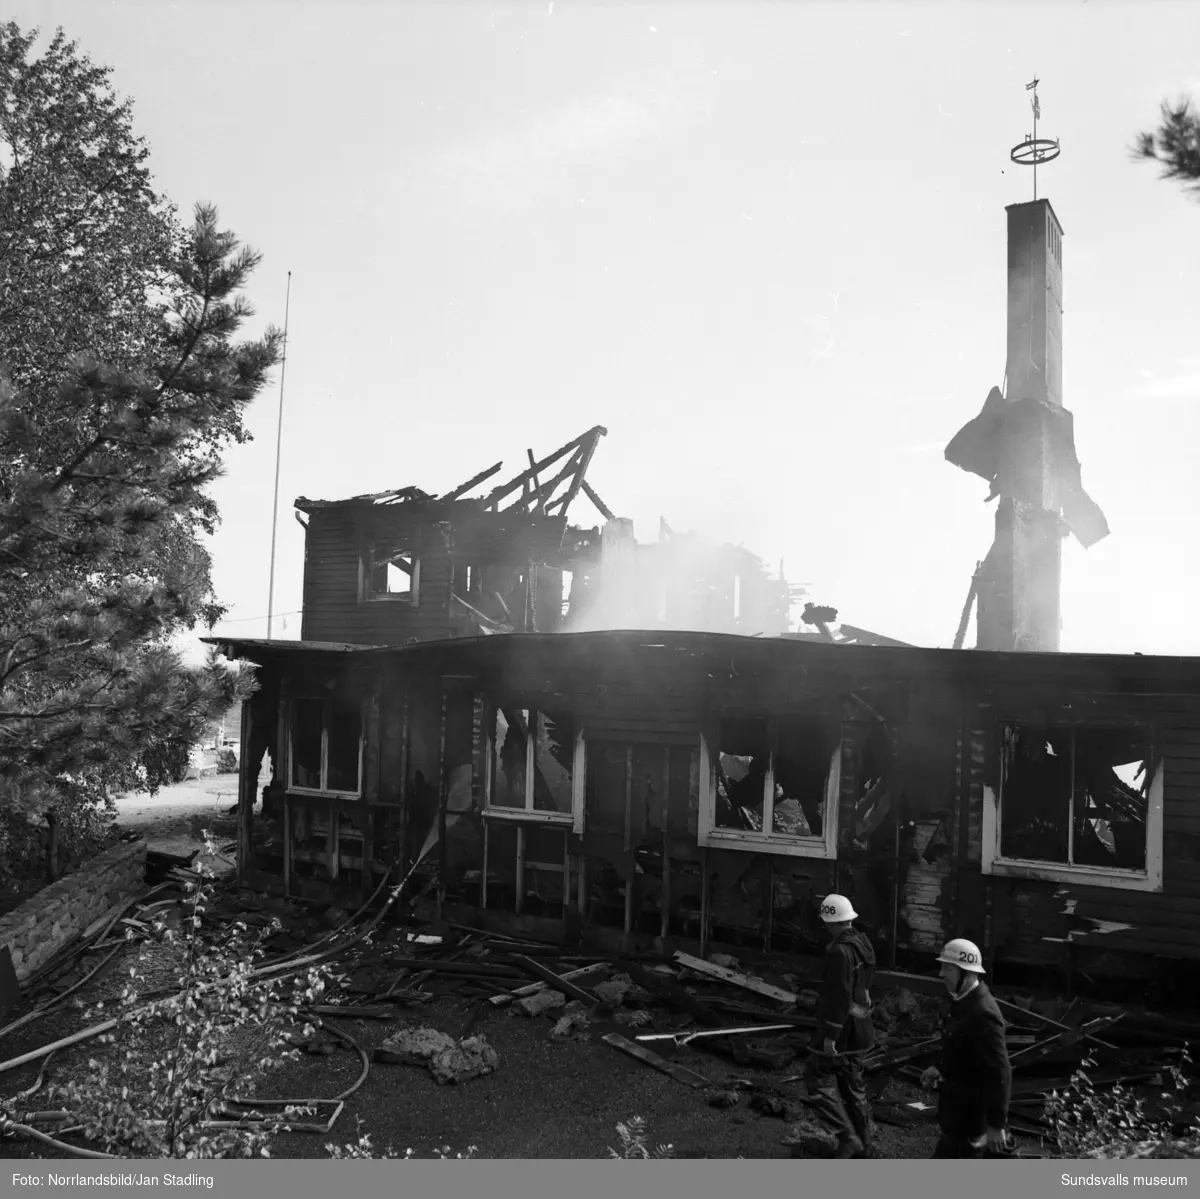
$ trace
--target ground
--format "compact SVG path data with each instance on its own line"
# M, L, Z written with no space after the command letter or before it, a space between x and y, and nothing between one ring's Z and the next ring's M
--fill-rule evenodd
M116 822L124 831L140 833L151 849L185 856L204 845L203 828L211 828L219 842L231 840L235 834L235 821L229 810L237 801L238 777L235 773L210 776L163 788L154 796L138 792L115 800L118 812Z
M555 1038L552 1018L520 1016L480 1001L445 998L391 1021L338 1022L368 1053L404 1023L432 1027L458 1038L470 1024L471 1035L484 1037L499 1056L495 1073L459 1084L438 1085L426 1070L411 1066L373 1063L365 1084L349 1098L331 1134L294 1134L275 1137L271 1154L278 1158L328 1158L327 1144L356 1142L361 1131L369 1134L377 1151L413 1149L420 1158L432 1156L442 1147L484 1158L592 1158L608 1156L609 1147L619 1147L616 1123L643 1116L652 1143L671 1143L678 1158L788 1158L793 1151L783 1143L794 1127L780 1118L757 1113L743 1098L735 1110L710 1107L704 1094L615 1050L600 1039L607 1030L630 1034L628 1027L597 1023L581 1037ZM260 1095L278 1098L331 1098L350 1086L360 1074L361 1058L344 1047L329 1056L304 1055L268 1074ZM802 1082L780 1082L796 1071L792 1067L773 1077L769 1073L740 1071L713 1054L684 1047L671 1057L717 1082L752 1077L794 1097L804 1094ZM876 1155L884 1157L928 1157L935 1139L933 1123L923 1122L910 1130L879 1126ZM5 1039L5 1058L44 1044L81 1026L77 1013L52 1016ZM59 1053L48 1071L48 1081L86 1067L88 1058L100 1051L92 1043ZM36 1063L7 1073L0 1091L10 1095L34 1083ZM5 1155L56 1157L64 1155L44 1146L10 1142Z
M350 1097L330 1134L284 1134L273 1145L274 1157L328 1157L328 1142L345 1145L367 1132L377 1151L413 1149L418 1156L432 1156L442 1147L486 1158L595 1158L620 1145L616 1125L638 1115L646 1120L650 1144L671 1143L677 1157L780 1158L794 1155L785 1140L796 1128L783 1118L754 1111L744 1090L734 1108L711 1107L707 1095L620 1052L600 1039L607 1031L633 1037L629 1026L598 1022L569 1037L554 1036L552 1016L527 1017L479 999L448 995L416 1008L397 1007L394 1020L348 1020L338 1023L368 1053L403 1025L432 1027L458 1038L467 1033L485 1038L499 1056L496 1072L460 1084L438 1085L424 1068L373 1062L365 1083ZM118 801L119 824L144 836L151 848L186 855L203 845L202 829L211 828L219 845L232 839L236 775L210 777L163 790L157 797L131 796ZM327 1056L307 1054L270 1072L260 1093L267 1097L334 1097L358 1078L362 1059L344 1046ZM804 1093L802 1057L778 1071L746 1070L713 1053L689 1047L673 1050L655 1049L727 1089L739 1077L770 1087L780 1099L798 1100ZM4 1037L0 1057L8 1061L84 1026L79 1010L54 1012ZM876 1154L883 1157L929 1157L936 1129L927 1115L911 1127L878 1126ZM57 1053L46 1074L48 1082L87 1067L89 1056L102 1051L93 1041ZM0 1095L12 1095L33 1084L39 1067L34 1063L0 1074ZM112 990L120 980L119 958L79 996L89 1003ZM890 1080L884 1097L901 1103L928 1098L904 1082ZM8 1141L5 1152L23 1156L62 1156L51 1147ZM314 936L325 913L314 910L307 939ZM657 1008L657 1023L670 1019L665 1009Z

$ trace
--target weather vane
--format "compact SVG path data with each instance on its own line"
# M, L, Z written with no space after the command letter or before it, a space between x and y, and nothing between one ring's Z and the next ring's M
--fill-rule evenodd
M1037 138L1037 123L1041 115L1037 88L1040 81L1035 77L1032 82L1026 85L1026 91L1032 91L1033 133L1011 150L1010 158L1015 164L1033 167L1033 199L1037 200L1037 165L1051 162L1061 154L1059 139Z

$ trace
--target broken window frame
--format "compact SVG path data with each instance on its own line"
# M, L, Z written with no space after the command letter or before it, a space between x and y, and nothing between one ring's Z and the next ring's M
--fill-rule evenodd
M716 823L717 790L715 764L720 751L712 752L705 734L699 736L700 764L700 789L697 840L699 846L822 859L836 859L842 759L844 736L837 738L826 773L822 833L818 836L800 836L792 834L720 828ZM766 721L770 748L767 773L764 779L764 825L774 808L775 762L778 745L779 720L775 718L759 718Z
M365 727L363 704L358 704L359 718L357 765L357 789L351 790L330 789L327 785L329 774L329 739L334 703L332 697L315 695L297 695L288 700L287 725L287 769L286 776L288 793L306 795L335 796L341 798L361 798L363 790ZM303 702L321 703L321 730L320 787L314 788L300 786L294 783L294 738L296 705Z
M1165 761L1156 755L1153 730L1146 726L1125 726L1096 724L1054 725L1046 732L1070 732L1072 736L1072 788L1068 825L1070 846L1074 836L1074 805L1075 735L1079 732L1103 732L1108 729L1126 734L1139 733L1145 735L1148 748L1145 767L1152 772L1147 790L1147 807L1145 819L1146 860L1144 869L1082 865L1005 857L1001 852L1005 764L1004 743L1006 729L1029 728L1029 721L1015 718L999 721L996 733L999 762L999 786L983 785L981 867L983 875L1078 883L1083 885L1126 890L1161 892L1163 888L1163 820Z
M411 559L410 590L405 593L393 593L375 590L373 584L377 547L390 544L393 549L399 544L395 537L374 537L365 542L360 565L360 597L363 602L377 602L405 604L415 607L419 606L421 560L414 547L410 551L400 548L389 560L402 556Z
M570 710L541 707L521 701L491 704L487 723L483 814L485 818L569 827L576 833L583 833L586 790L586 755L585 730L577 714L572 713L576 723L572 755L571 812L552 812L535 808L536 782L534 768L536 757L536 737L527 737L525 753L525 806L521 808L495 805L494 800L497 783L496 756L496 714L505 708L523 711L530 721L545 712Z

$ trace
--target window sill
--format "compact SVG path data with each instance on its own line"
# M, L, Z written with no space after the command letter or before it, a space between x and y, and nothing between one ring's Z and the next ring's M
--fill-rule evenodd
M414 607L418 606L416 598L406 595L402 595L372 594L363 596L360 602L365 603L382 603L401 604Z
M483 818L522 823L537 823L572 826L575 818L573 813L551 812L513 808L509 809L489 806L483 810Z
M836 858L836 847L831 847L824 838L798 838L772 834L726 830L709 830L698 842L702 847L728 849L759 853L826 859Z
M353 792L302 788L294 786L289 786L284 795L306 798L343 799L358 800L362 798L361 790Z
M1147 871L1131 871L1038 862L1029 860L996 859L983 864L983 874L992 876L1072 883L1083 886L1152 892L1160 892L1162 888L1161 876L1155 878Z

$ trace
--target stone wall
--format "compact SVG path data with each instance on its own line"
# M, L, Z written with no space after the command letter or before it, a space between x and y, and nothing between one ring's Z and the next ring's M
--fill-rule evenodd
M144 841L119 843L44 889L0 920L0 946L9 946L17 979L22 982L42 965L60 948L111 909L143 886L147 845Z

